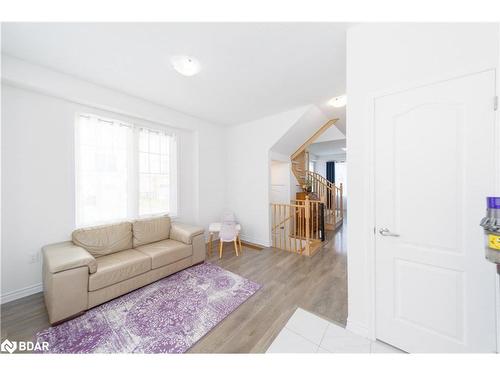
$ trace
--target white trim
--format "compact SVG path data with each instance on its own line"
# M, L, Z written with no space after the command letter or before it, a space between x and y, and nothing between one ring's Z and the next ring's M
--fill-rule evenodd
M346 326L346 330L350 331L356 334L369 339L372 339L370 334L369 332L369 328L362 324L358 322L351 321L348 317Z
M417 80L409 80L404 83L399 84L395 85L391 88L387 89L373 91L369 96L372 99L392 95L419 88L422 88L440 83L481 73L489 72L491 71L495 72L496 68L491 67L489 68L471 71L469 70L458 70L454 72L450 73L434 75L430 78Z
M409 81L391 89L371 93L368 97L368 114L367 118L371 118L371 123L365 126L365 136L368 137L366 158L367 156L366 164L368 172L365 175L368 181L365 181L367 188L366 194L370 203L365 207L365 216L366 220L364 229L367 233L366 240L366 252L367 278L370 285L368 289L367 304L368 317L367 337L376 341L376 257L376 241L374 228L376 228L375 185L375 102L379 98L404 92L410 90L429 86L464 77L491 71L497 76L498 67L476 71L450 73L435 80L424 79L419 82L415 81ZM500 145L500 132L498 128L500 121L497 121L496 140ZM363 326L353 322L353 332L359 333L354 329L358 329ZM497 180L500 185L500 173L497 168ZM500 337L497 337L497 352L499 349ZM500 304L498 300L500 297L497 292L497 304ZM497 331L500 335L500 330L497 325ZM497 153L500 154L500 151L497 146Z
M1 294L1 299L0 304L2 304L10 302L24 297L38 293L43 291L43 283L39 283L34 285L22 288L15 291L8 292L2 295Z
M277 154L270 149L267 153L267 171L265 185L266 183L267 191L266 200L265 202L267 210L267 224L266 222L267 230L267 239L262 243L266 243L266 247L270 246L272 239L272 225L271 227L272 219L271 204L272 188L271 184L272 178L272 163L271 154ZM254 239L249 238L248 236L242 235L242 238L247 237L246 241L263 245Z
M368 312L369 320L368 332L370 340L376 340L376 237L375 232L376 224L375 187L375 105L376 96L370 102L370 112L371 124L365 133L368 138L372 142L367 142L368 160L368 171L365 175L366 180L365 183L368 188L369 196L368 212L366 212L365 217L367 221L369 239L367 243L367 263L369 265L367 272L367 276L371 286L368 294L369 304Z
M270 247L270 244L265 244L264 240L259 240L253 237L248 236L242 235L240 236L242 241L256 245L262 246L265 247ZM205 231L205 242L206 244L210 243L209 239L210 239L208 231ZM217 241L218 239L218 233L214 233L213 235L212 242Z
M269 241L261 239L259 239L246 235L242 234L241 236L241 240L247 242L265 247L269 247L270 246Z
M496 110L495 142L495 146L496 152L495 159L497 164L495 170L496 168L496 185L495 189L497 195L500 195L500 110L498 107ZM497 267L496 290L496 314L497 318L496 322L497 338L497 353L500 353L500 274ZM500 27L498 30L498 55L497 68L495 71L495 93L498 102L498 99L500 84L500 74L497 72L500 68Z

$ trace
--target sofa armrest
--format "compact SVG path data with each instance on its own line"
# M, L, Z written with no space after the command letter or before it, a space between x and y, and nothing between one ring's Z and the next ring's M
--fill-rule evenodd
M186 244L192 244L193 237L204 233L204 228L199 226L195 226L187 224L174 222L171 225L170 235L170 239L182 242Z
M193 264L197 264L203 262L206 258L206 246L205 237L203 233L192 237L192 241L193 253L192 260Z
M46 270L51 273L56 273L81 267L88 267L89 273L95 273L97 270L97 263L95 258L87 251L83 248L75 245L70 241L58 243L49 245L42 247L44 266Z

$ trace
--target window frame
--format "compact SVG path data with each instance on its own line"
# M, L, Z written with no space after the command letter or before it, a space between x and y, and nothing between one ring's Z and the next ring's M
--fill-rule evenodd
M178 174L180 158L179 149L179 135L172 129L163 125L148 122L124 120L119 114L114 118L96 113L99 111L92 112L75 112L75 119L73 128L74 134L74 178L75 186L74 190L75 194L75 223L77 227L85 227L112 223L122 220L124 221L139 218L157 217L164 215L169 215L173 220L179 216L180 189L179 182L180 179ZM90 223L84 223L81 214L81 196L79 192L80 164L80 146L79 132L77 129L81 117L92 117L97 119L130 127L131 132L129 149L127 151L128 164L127 169L127 213L126 217L109 220L103 220ZM141 129L162 133L169 138L169 212L164 212L152 214L139 214L140 192L139 183L140 179L139 164L139 133Z

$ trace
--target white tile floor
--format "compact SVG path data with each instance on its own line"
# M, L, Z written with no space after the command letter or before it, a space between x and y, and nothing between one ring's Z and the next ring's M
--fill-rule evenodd
M357 335L339 326L302 309L298 308L268 349L266 353L402 353L401 351L388 345L378 341L372 341Z

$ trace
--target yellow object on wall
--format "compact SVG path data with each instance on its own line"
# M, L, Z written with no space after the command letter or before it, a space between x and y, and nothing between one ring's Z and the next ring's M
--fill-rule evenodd
M500 235L490 234L488 234L488 247L495 250L500 250Z

